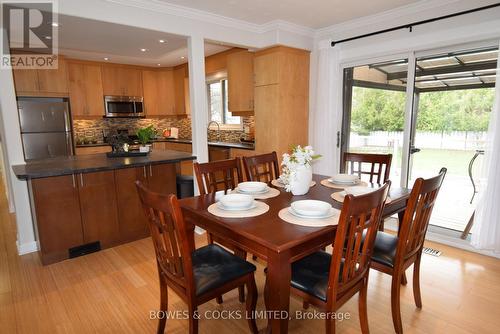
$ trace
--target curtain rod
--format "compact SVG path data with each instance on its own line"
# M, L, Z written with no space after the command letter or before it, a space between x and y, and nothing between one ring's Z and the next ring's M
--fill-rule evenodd
M446 19L471 13L485 10L493 8L500 6L500 3L493 4L468 10L446 15L438 17L420 21L398 26L377 31L344 39L336 41L331 41L331 48L338 44L354 40L372 36L401 29L409 29L410 33L415 25L416 26L433 22L440 20Z

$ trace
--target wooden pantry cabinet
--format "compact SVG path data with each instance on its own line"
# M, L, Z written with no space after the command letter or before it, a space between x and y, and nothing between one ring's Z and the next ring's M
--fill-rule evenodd
M104 95L129 96L143 96L142 71L137 68L128 66L112 65L106 65L102 65L102 77L103 91Z
M244 116L253 115L254 107L254 57L253 53L244 50L237 52L231 53L227 55L227 67L228 89L228 108L231 113L236 116Z
M255 126L256 152L267 152L276 151L279 157L294 145L306 145L308 141L309 67L309 51L279 46L255 53Z
M94 64L90 64L75 62L68 62L68 76L70 101L73 118L100 118L104 116L104 108L103 89L101 77L101 66Z
M57 69L13 69L14 82L17 96L68 96L67 62L64 57L59 56Z
M156 117L176 115L175 97L174 90L174 72L170 69L167 70L142 70L143 90L145 112L148 117Z
M177 115L190 115L190 104L189 85L189 81L187 64L176 66L173 71L174 89L175 95L175 110Z

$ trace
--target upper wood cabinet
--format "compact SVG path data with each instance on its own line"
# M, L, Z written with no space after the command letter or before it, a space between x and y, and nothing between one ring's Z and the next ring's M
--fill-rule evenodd
M74 63L70 62L68 65L68 76L70 101L72 114L74 118L85 117L95 118L104 116L103 88L101 78L101 67L98 65L79 63Z
M57 69L40 69L36 70L14 69L13 72L16 91L16 95L41 96L67 96L68 90L67 65L66 61L63 56L59 56Z
M103 91L104 95L131 96L142 96L143 92L142 77L142 71L138 69L129 67L109 65L102 65L102 77Z
M254 77L253 54L247 51L241 51L234 53L228 54L227 59L228 94L228 107L229 111L236 115L243 113L247 115L249 114L253 114L254 106Z
M280 53L276 52L271 52L266 50L261 53L256 55L254 60L255 80L255 86L260 86L264 85L277 84L279 81Z
M145 112L147 116L157 116L176 115L174 83L174 76L172 70L143 70L142 73L144 102L145 106Z
M189 89L188 72L187 65L181 65L183 66L176 67L173 72L174 85L175 95L175 104L176 114L179 115L190 114L189 97Z

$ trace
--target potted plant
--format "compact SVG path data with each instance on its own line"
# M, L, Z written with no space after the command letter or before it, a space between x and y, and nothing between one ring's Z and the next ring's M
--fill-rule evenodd
M287 192L292 192L293 195L303 195L308 192L312 179L312 169L311 165L312 161L320 158L322 156L316 154L311 146L302 147L300 145L293 147L291 155L287 153L283 154L282 167L282 174L279 178L284 185Z
M139 147L140 152L149 152L150 150L150 144L156 136L156 132L152 125L150 125L150 126L142 128L141 128L137 131L137 135L138 139L141 144L140 149Z

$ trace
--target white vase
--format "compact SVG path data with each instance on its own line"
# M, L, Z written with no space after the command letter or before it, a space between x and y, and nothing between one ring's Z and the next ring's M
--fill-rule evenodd
M304 165L298 167L296 171L296 177L291 181L290 185L291 191L293 195L302 195L306 194L309 190L312 179L312 168L310 164Z

